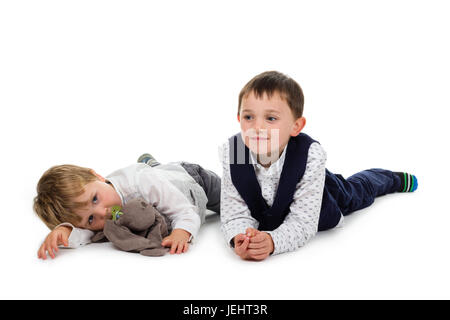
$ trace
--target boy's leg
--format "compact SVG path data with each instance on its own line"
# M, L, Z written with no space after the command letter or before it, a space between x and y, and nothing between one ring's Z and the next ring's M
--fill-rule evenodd
M221 183L221 179L218 175L211 171L203 168L199 165L186 162L181 162L180 164L194 179L204 190L208 199L207 208L208 209L218 213L220 212L220 201Z
M353 212L367 207L373 203L376 197L395 192L401 192L402 181L399 174L383 169L369 169L357 173L346 179L340 175L331 173L327 169L326 176L325 186L338 205L343 215L347 215Z

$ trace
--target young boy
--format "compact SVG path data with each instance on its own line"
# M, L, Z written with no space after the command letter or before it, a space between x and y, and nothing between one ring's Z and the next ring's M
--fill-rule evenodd
M377 196L397 192L413 192L417 187L417 178L413 175L380 169L365 170L345 179L340 175L329 172L325 167L326 153L318 142L301 132L305 125L305 119L302 115L304 100L301 88L294 80L283 74L274 71L261 73L248 82L240 92L237 118L241 127L241 133L232 137L222 147L222 156L223 169L221 199L221 228L226 240L242 259L262 260L271 255L295 250L303 245L314 236L316 232L333 228L341 224L344 216L371 205Z
M64 165L52 167L44 173L37 185L37 195L34 200L34 210L47 226L52 230L38 251L38 258L46 259L48 253L53 259L60 245L75 248L89 243L95 231L102 231L106 219L111 219L111 208L117 205L121 207L129 201L141 197L169 219L173 230L170 235L163 239L162 245L170 248L170 254L187 252L190 240L195 236L204 220L206 209L219 213L220 205L220 179L216 174L197 165L184 162L161 165L149 154L144 154L139 158L138 163L116 171L105 178L90 169L71 165Z

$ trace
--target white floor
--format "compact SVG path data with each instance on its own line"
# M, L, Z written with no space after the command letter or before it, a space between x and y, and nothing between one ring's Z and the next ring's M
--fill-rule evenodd
M450 48L447 39L450 26L442 1L380 1L375 4L364 4L360 1L271 2L261 1L231 1L220 5L205 1L176 2L176 11L172 4L157 4L99 1L68 3L57 1L0 3L0 104L2 111L0 128L2 181L0 188L2 204L0 283L0 298L57 299L81 298L154 299L418 299L450 299L450 282L448 184L448 143ZM311 242L296 252L272 257L261 263L242 261L227 247L220 232L219 217L211 217L201 230L196 242L187 254L152 258L119 251L108 244L97 244L74 250L61 250L56 259L37 260L37 250L48 231L31 210L37 181L45 169L55 164L72 163L91 167L105 175L134 161L142 152L150 152L162 162L183 160L195 162L221 173L217 152L218 145L240 129L236 121L237 96L242 86L257 73L272 69L288 73L300 83L305 93L306 132L321 142L328 154L328 169L345 176L370 167L409 171L418 175L419 187L416 193L389 195L378 199L374 205L347 218L344 227L318 234Z

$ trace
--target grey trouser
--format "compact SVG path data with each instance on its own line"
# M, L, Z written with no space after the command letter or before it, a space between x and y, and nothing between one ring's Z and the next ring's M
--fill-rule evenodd
M218 175L211 171L203 168L199 165L186 162L181 162L180 165L187 171L189 175L193 177L196 182L202 187L206 194L208 201L206 206L208 210L211 210L215 212L220 213L220 201L221 183L221 179Z

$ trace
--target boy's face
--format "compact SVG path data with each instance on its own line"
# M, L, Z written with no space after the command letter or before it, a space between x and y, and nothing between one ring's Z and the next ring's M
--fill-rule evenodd
M100 178L97 180L86 184L83 194L74 201L87 202L87 206L76 213L82 218L81 222L76 227L87 229L95 231L103 229L106 220L111 218L111 208L114 206L122 206L121 198L117 192L111 184L108 184L104 178L96 174Z
M238 116L241 128L241 132L247 147L258 156L258 162L263 165L269 165L277 160L286 146L291 136L297 136L303 128L305 124L305 117L295 119L291 110L287 102L276 92L269 98L265 92L261 98L257 98L252 91L248 96L242 99L240 114Z

